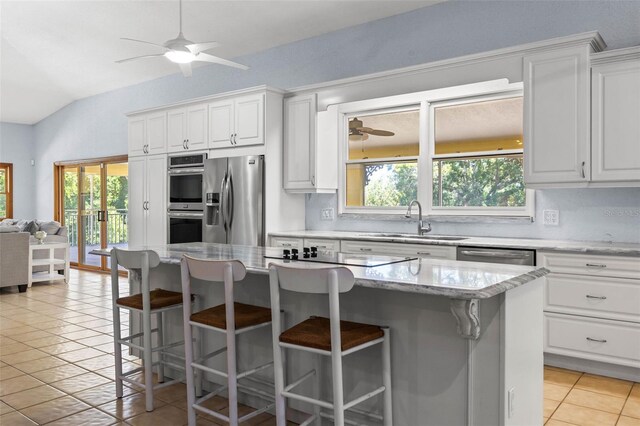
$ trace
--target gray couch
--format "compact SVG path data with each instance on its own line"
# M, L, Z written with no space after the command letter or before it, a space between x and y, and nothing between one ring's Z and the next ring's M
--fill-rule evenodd
M27 232L31 234L28 239L28 244L38 244L37 240L33 235L37 230L42 230L48 233L44 240L46 242L68 242L67 228L56 221L46 221L34 220L32 221L20 219L6 219L0 222L0 227L8 226L13 227L17 227L20 232ZM34 259L46 258L49 254L45 251L36 251L34 254ZM41 272L48 271L48 266L45 265L41 266L34 266L32 272ZM64 249L57 249L55 252L55 258L64 259ZM64 264L54 265L60 271L64 271ZM25 269L29 267L27 265Z
M15 285L18 286L20 292L26 291L28 280L29 233L25 232L0 232L0 287L6 287Z

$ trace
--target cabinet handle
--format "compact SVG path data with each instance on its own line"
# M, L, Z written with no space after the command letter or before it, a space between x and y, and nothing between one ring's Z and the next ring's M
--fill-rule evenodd
M233 139L233 134L230 134L230 136L229 140L231 145L232 145L234 144Z
M605 296L595 296L587 294L585 297L590 299L594 299L605 300L608 298Z
M595 264L587 263L586 266L588 267L601 268L605 268L608 266L605 264Z
M583 179L586 178L585 169L585 163L584 160L581 164L581 174Z
M417 252L417 254L422 255L431 255L431 253L429 252Z
M312 186L315 186L315 176L313 175L312 174L311 181Z
M363 247L359 248L360 251L369 252L373 251L372 250L372 248L361 248Z
M237 145L237 133L234 133L233 136L233 141L234 145Z
M187 139L186 142L186 148L188 151L189 147L189 139Z
M293 245L289 243L282 243L282 246L285 247L290 247Z
M183 149L186 149L186 140L187 139L183 140Z
M587 340L592 342L605 343L608 341L605 339L595 339L588 337L586 337L586 341Z

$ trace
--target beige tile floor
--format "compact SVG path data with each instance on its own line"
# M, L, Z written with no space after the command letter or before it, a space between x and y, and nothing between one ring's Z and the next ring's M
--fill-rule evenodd
M115 399L113 376L113 357L110 277L106 275L72 270L70 284L56 283L36 284L24 294L14 289L0 289L0 426L15 426L40 424L55 425L141 425L186 425L186 395L184 385L176 385L160 390L156 396L156 409L150 413L145 412L143 394L126 386L122 400ZM640 384L549 367L545 367L545 423L551 426L574 425L598 425L640 426ZM263 413L245 424L266 425L275 424L272 416ZM209 399L210 408L226 412L228 402L222 398ZM200 425L220 424L219 420L204 415L198 419ZM135 368L137 360L126 355L128 367ZM121 294L127 294L128 286L123 278L121 282ZM128 326L128 317L122 316L123 329ZM242 407L241 413L251 409Z

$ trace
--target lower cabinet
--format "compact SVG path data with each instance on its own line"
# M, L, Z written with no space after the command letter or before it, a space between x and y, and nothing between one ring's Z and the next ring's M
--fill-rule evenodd
M128 243L130 247L135 247L167 244L167 227L166 223L167 209L166 195L167 191L167 155L152 155L150 156L129 158L129 202L128 225Z
M545 314L545 326L544 349L546 353L630 367L640 367L640 263L637 258L618 256L603 256L538 252L538 264L552 271L546 278L544 308Z
M452 246L443 246L419 244L384 243L380 242L360 241L343 240L341 243L341 251L347 253L363 253L378 254L394 256L413 256L423 258L434 258L456 260L456 247Z

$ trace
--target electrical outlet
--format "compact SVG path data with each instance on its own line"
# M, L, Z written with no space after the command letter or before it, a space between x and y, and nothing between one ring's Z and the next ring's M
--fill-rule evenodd
M334 209L332 208L328 208L326 209L322 209L321 212L321 220L333 220L334 218Z
M555 226L559 225L559 211L557 210L543 210L543 224L546 225L550 225Z

